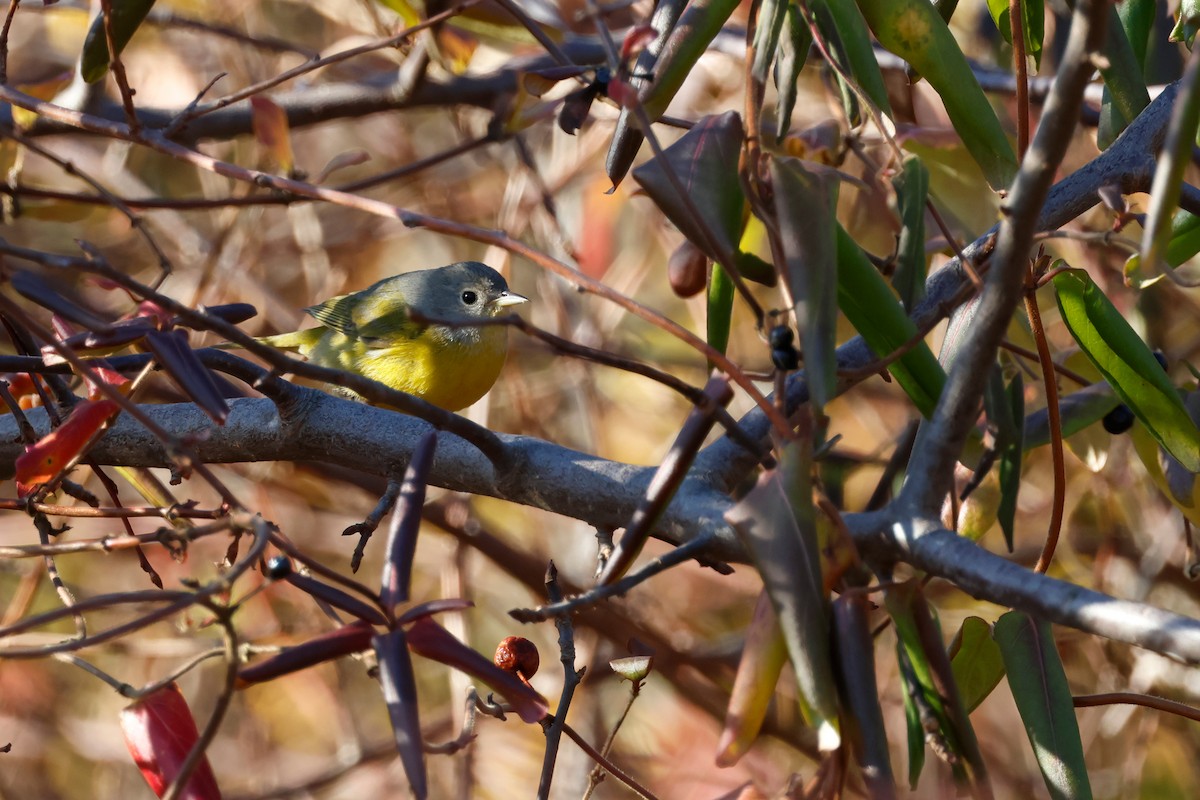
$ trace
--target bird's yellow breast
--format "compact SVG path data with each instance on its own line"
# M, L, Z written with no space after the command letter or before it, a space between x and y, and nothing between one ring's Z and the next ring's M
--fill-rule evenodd
M507 330L499 325L480 328L478 340L464 342L437 335L431 328L414 338L402 337L372 347L359 339L328 329L306 355L314 363L358 373L398 390L414 395L447 410L456 411L475 403L493 386L504 364L507 348Z

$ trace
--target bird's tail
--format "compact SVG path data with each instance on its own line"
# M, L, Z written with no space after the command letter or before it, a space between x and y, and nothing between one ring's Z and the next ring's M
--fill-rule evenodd
M322 326L294 332L255 338L260 343L281 350L294 350L305 354L318 342L325 330ZM230 342L214 345L218 349L239 349L242 345Z

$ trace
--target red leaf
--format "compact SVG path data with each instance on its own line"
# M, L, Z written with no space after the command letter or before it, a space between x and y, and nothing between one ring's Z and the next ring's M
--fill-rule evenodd
M24 496L32 490L33 485L49 481L65 466L78 457L87 443L121 408L111 400L87 401L78 403L63 424L34 444L27 447L24 453L15 460L15 474L20 495Z
M109 368L97 365L92 365L91 374L101 382L118 389L123 396L127 396L132 387L132 383L127 377ZM88 387L88 397L90 401L102 401L104 397L95 381L85 375L84 379Z
M177 685L173 682L135 702L121 711L121 725L127 745L135 763L156 795L162 797L174 779L179 776L181 767L189 752L198 739L198 730L188 705ZM207 758L202 757L192 774L187 787L180 795L181 800L220 800L221 795Z
M371 646L374 630L369 623L358 621L318 636L294 647L289 647L276 655L239 670L238 677L239 686L266 681L350 654L360 652Z

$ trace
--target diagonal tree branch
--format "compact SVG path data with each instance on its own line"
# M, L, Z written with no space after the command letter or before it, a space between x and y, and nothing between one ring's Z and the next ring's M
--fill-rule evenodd
M1022 295L1034 234L1039 228L1039 215L1077 124L1084 89L1093 71L1092 55L1103 45L1108 5L1100 0L1077 1L1063 61L1033 140L1024 158L1005 204L990 268L967 334L951 368L942 396L932 417L919 433L910 462L908 477L897 501L902 507L933 515L952 486L954 464L960 455L967 432L975 424L984 386L1000 343Z

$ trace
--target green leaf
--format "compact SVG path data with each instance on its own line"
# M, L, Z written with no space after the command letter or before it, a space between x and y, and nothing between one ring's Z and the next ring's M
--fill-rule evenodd
M1140 255L1140 266L1146 277L1140 277L1140 285L1152 283L1162 268L1162 260L1172 233L1172 225L1179 201L1185 170L1190 160L1200 118L1200 51L1193 50L1180 85L1180 95L1173 109L1164 144L1157 161ZM1168 266L1163 272L1177 282L1181 282L1178 277Z
M1105 83L1097 140L1101 149L1105 149L1150 102L1144 76L1146 48L1156 12L1155 0L1126 0L1110 9L1104 48L1105 59L1099 70Z
M794 441L783 447L778 468L764 472L753 489L726 515L726 520L736 529L756 565L779 618L800 695L802 713L816 731L820 751L829 752L840 746L841 738L831 658L827 598L823 585L811 481L812 459L809 442Z
M991 625L979 617L972 616L965 618L950 647L951 668L960 693L964 709L969 713L979 706L998 684L1005 674L1004 663L998 646L992 637Z
M654 43L656 59L651 59L653 78L639 89L639 98L650 120L655 121L662 115L697 62L739 3L739 0L693 0L678 14L684 0L670 0L661 16L664 27L660 27L660 16L657 10L651 24L659 31L670 29L660 44ZM610 148L606 168L615 187L624 178L642 140L641 130L626 110L622 109ZM671 17L677 15L677 23L671 24Z
M1026 53L1034 58L1036 67L1040 69L1040 60L1044 35L1044 4L1042 0L1019 0L1022 13L1022 27ZM1003 39L1009 44L1013 45L1012 28L1010 9L1010 0L987 0L988 9Z
M1200 472L1200 432L1186 410L1179 394L1146 345L1102 292L1084 272L1073 270L1061 272L1053 278L1059 306L1064 321L1081 348L1121 399L1146 426L1162 446L1191 472Z
M1000 491L1000 501L997 513L1009 552L1013 552L1013 531L1017 500L1020 484L1022 457L1024 446L1023 440L1024 414L1023 379L1018 372L1008 387L1004 387L1002 375L997 365L991 372L984 396L986 412L996 431L995 447L998 455L998 472Z
M761 84L765 84L768 72L776 57L777 49L789 5L788 0L763 0L760 6L754 38L754 59L751 69L751 73L754 79Z
M908 681L904 680L906 690L902 692L904 704L906 727L906 739L908 755L908 771L909 787L912 792L916 790L925 760L925 732L915 698ZM898 657L902 646L898 641L897 645ZM901 674L903 679L906 672L902 669Z
M902 227L897 246L897 266L892 278L892 283L906 309L911 309L923 298L925 281L927 274L927 261L925 249L925 216L929 187L929 172L919 158L910 155L905 157L901 169L892 180Z
M1191 49L1197 30L1200 30L1200 0L1181 0L1175 25L1169 37L1170 41L1176 42L1183 41Z
M1200 218L1180 208L1173 216L1163 258L1167 268L1178 268L1200 252ZM1127 261L1124 267L1125 280L1131 285L1141 288L1158 280L1157 267L1152 267L1153 272L1146 272L1142 267L1142 259L1140 254L1134 254ZM1192 269L1182 274L1177 274L1184 285L1195 283L1197 277Z
M774 193L776 216L785 263L785 280L801 334L805 369L814 406L818 413L837 394L837 366L836 355L838 271L836 228L836 213L839 179L835 172L808 170L800 160L772 158L769 167Z
M873 51L867 24L862 13L853 0L812 0L809 7L813 10L819 29L834 48L836 57L876 108L887 116L892 114L883 77ZM851 113L850 118L857 123L857 113ZM857 99L852 104L857 110Z
M1016 158L1008 138L948 27L928 0L858 0L859 7L881 45L905 60L921 73L941 98L952 123L968 151L981 168L989 184L996 190L1007 189L1016 174Z
M811 31L803 19L799 7L794 3L788 3L786 8L785 25L779 39L777 58L775 64L774 77L778 96L777 105L776 142L782 140L790 128L792 114L795 107L797 96L797 80L806 62L809 51L813 42Z
M153 7L155 0L111 0L111 26L113 42L118 54L123 50ZM103 78L107 71L110 61L103 14L99 14L93 21L84 42L81 58L80 72L86 82L93 83Z
M714 262L710 275L707 297L707 341L710 346L724 354L728 344L731 327L732 308L735 295L735 284L721 265Z
M918 739L910 726L910 748L916 745L923 748L927 733L935 733L949 752L957 756L952 763L955 780L961 785L973 785L988 795L986 771L974 732L960 699L951 664L943 643L940 626L919 585L911 581L888 588L885 594L885 606L894 623L897 639L897 656L906 685L906 694L911 695L922 735ZM918 775L912 772L913 765L919 767L924 758L915 759L910 749L910 784L915 786Z
M1057 800L1087 800L1092 797L1073 701L1062 664L1054 644L1049 624L1037 621L1022 612L1011 611L1003 615L994 626L994 638L999 647L1008 675L1008 682L1050 795Z
M916 327L906 314L889 286L857 244L839 224L837 228L838 284L838 306L876 355L885 356L905 345L918 333ZM945 373L925 343L921 342L890 364L889 371L924 416L929 417L936 405L945 381Z

